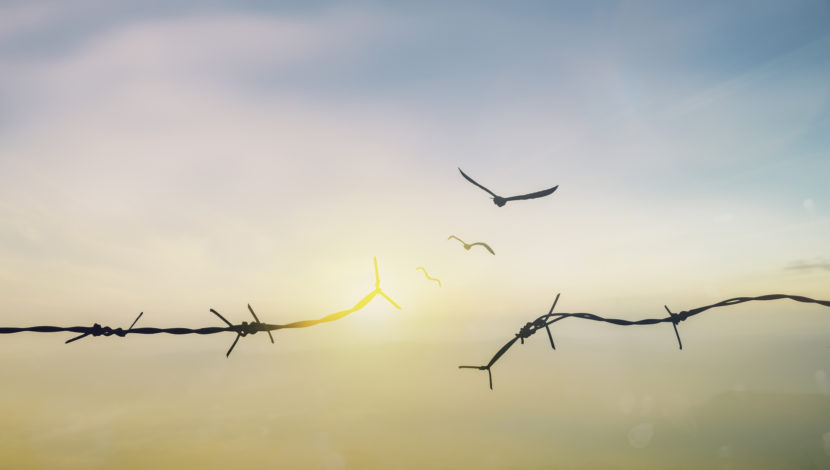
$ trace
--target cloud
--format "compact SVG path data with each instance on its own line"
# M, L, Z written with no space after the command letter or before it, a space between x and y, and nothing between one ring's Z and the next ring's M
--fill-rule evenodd
M107 99L107 95L145 85L168 86L172 84L189 89L225 87L243 94L250 83L277 76L279 71L292 71L296 68L310 67L348 56L377 35L386 23L378 14L337 10L305 15L256 15L244 12L224 13L201 13L188 16L136 20L102 29L91 36L74 37L67 40L69 45L56 54L38 55L0 51L0 93L13 99L14 110L25 115L41 110ZM27 12L20 8L19 16L32 17L26 21L34 25L53 20L46 15L50 10ZM0 26L0 38L3 33L5 26Z
M59 4L49 3L23 3L25 4L0 6L0 39L6 38L29 31L38 27L41 27L51 22L59 17L61 11Z
M286 63L304 60L335 51L348 43L348 39L360 33L366 25L360 18L325 16L309 19L300 19L272 16L255 16L244 14L217 16L197 16L181 19L166 19L142 22L125 27L97 39L86 45L81 54L72 58L68 65L97 65L114 69L122 68L128 71L145 70L161 73L198 70L202 67L231 68L235 65Z
M792 263L784 269L790 270L801 271L806 271L821 270L830 271L830 261L828 261L823 258L817 258L812 261L797 260Z

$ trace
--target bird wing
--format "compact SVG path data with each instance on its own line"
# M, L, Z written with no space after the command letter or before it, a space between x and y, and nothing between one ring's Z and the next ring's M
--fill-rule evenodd
M459 238L454 235L452 235L448 237L448 240L453 239L453 238L457 240L463 244L466 245L466 242L465 242Z
M495 255L495 254L491 247L485 243L483 242L475 242L477 243L472 243L470 246L480 245L484 247L486 249L493 255Z
M439 287L441 287L441 282L440 280L429 276L429 275L423 267L417 267L416 270L420 270L424 273L426 278L429 280L434 281L438 283Z
M523 195L515 196L504 198L506 201L531 199L543 197L551 194L558 189L558 185L551 188L536 192Z
M478 187L482 189L494 197L498 197L498 196L488 189L475 181L467 175L459 168L458 168L462 176L471 183Z

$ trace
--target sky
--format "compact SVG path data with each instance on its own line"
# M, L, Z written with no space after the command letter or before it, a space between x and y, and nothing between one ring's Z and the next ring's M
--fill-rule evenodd
M686 349L680 355L668 326L626 329L574 321L554 329L566 351L549 352L541 337L502 358L491 394L482 372L455 370L458 364L482 364L526 322L546 312L557 292L562 294L557 309L636 319L664 315L663 304L679 311L733 297L783 293L830 299L830 107L830 2L816 0L721 2L592 1L578 2L200 2L0 1L0 326L100 324L125 328L143 311L139 326L219 326L209 307L235 322L248 320L247 303L269 324L312 319L349 308L374 289L373 257L377 257L382 290L403 307L399 312L379 297L346 319L304 330L276 332L276 346L259 337L243 338L230 359L222 357L232 338L151 336L86 340L64 346L61 335L16 334L0 340L6 374L0 455L22 468L140 468L148 464L221 466L241 452L253 467L284 464L298 468L610 467L661 468L682 454L689 467L793 464L793 468L830 468L830 426L811 428L802 416L828 416L827 309L782 301L720 310L681 325ZM802 423L771 455L752 459L769 446L751 438L731 443L704 440L724 427L771 408L785 410L767 418ZM499 194L513 195L560 185L550 197L495 207L487 195L462 179L457 167ZM270 392L294 401L287 410L261 415ZM463 248L448 235L492 245L496 255ZM561 461L530 451L554 436ZM232 414L211 404L231 398L247 406ZM585 451L593 434L607 452ZM423 277L418 265L443 282L441 288ZM284 460L257 460L271 449ZM536 414L533 399L547 402ZM793 463L798 453L814 460Z

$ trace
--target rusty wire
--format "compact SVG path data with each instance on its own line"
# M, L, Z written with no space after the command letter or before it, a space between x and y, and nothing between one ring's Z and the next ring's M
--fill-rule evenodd
M459 365L459 369L468 369L487 370L490 389L493 390L491 367L519 340L523 345L525 340L541 329L545 329L552 348L556 349L550 325L566 318L575 318L608 323L621 326L638 326L671 323L678 342L679 348L683 350L683 345L677 328L678 324L709 309L729 306L751 301L765 301L783 299L790 299L798 302L818 304L830 308L830 301L824 300L817 300L801 296L782 294L773 294L754 297L738 297L722 301L714 304L674 313L668 307L664 306L669 315L661 318L648 318L635 321L615 318L608 318L589 313L552 313L559 298L559 294L557 294L550 311L531 322L526 323L513 338L497 351L486 365L478 366Z

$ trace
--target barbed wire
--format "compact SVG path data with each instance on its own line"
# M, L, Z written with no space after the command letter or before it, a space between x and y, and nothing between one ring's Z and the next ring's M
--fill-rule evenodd
M561 294L557 294L550 311L531 322L526 323L513 338L497 351L486 365L478 366L459 365L459 369L468 369L487 370L490 389L493 388L491 367L519 340L523 345L525 340L541 329L545 329L552 348L556 349L552 334L550 329L550 325L566 318L575 318L608 323L621 326L638 326L671 323L679 345L679 349L684 349L678 330L678 324L709 309L729 306L751 301L766 301L782 299L788 299L804 303L813 303L830 308L830 301L824 300L818 300L806 297L786 294L773 294L754 297L738 297L725 300L714 304L674 313L668 307L663 305L669 315L661 318L648 318L635 321L615 318L608 318L589 313L552 313Z
M226 358L230 355L240 338L260 332L267 332L273 344L274 340L271 332L275 330L294 328L305 328L320 324L338 320L365 307L375 296L380 295L400 311L400 306L381 290L376 256L374 260L375 282L375 289L368 294L355 304L352 308L330 314L318 319L298 321L286 324L270 324L261 322L252 308L248 303L248 309L254 318L253 322L242 322L234 325L218 312L211 308L211 312L224 322L227 326L221 327L185 328L181 327L167 328L145 327L133 328L142 316L142 311L127 330L120 328L113 328L96 323L92 326L73 326L69 327L51 326L11 327L0 327L0 334L12 334L24 332L52 333L61 332L79 333L74 337L64 342L68 344L86 337L112 336L125 337L129 334L139 334L144 335L159 334L185 335L190 334L207 335L228 332L233 332L237 334L226 354Z

